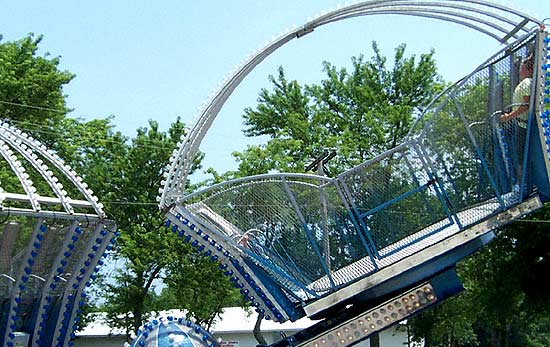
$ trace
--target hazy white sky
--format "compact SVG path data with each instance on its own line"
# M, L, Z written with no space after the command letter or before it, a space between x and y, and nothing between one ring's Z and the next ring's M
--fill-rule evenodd
M143 0L105 1L86 2L65 0L51 1L14 1L0 0L0 31L4 41L18 39L30 32L44 35L42 48L55 56L61 56L61 67L78 75L66 89L69 107L75 108L72 117L101 118L114 115L117 128L131 137L137 127L146 125L148 119L156 119L165 130L178 115L189 124L200 105L212 90L235 65L265 42L291 26L304 24L308 18L338 5L336 0L279 0L275 1L237 0L229 2L169 0L157 2ZM371 41L376 40L386 56L392 57L394 49L399 43L406 43L409 53L421 54L434 48L440 73L446 80L454 81L466 74L500 47L495 40L454 24L425 19L386 15L365 17L336 23L319 29L302 40L295 40L272 55L247 77L224 107L201 148L207 154L205 166L213 166L221 172L233 167L230 152L245 148L246 142L241 133L241 118L243 108L255 105L259 88L269 86L266 75L276 73L277 66L284 65L288 78L311 83L322 78L322 61L329 61L338 66L348 66L352 55L372 56ZM550 16L550 0L515 0L499 2L542 19Z

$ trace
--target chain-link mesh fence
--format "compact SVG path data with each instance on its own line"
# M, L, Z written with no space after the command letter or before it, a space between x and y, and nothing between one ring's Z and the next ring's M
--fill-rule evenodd
M529 102L535 92L531 90L532 69L520 79L520 66L534 56L532 39L511 50L503 52L493 58L489 63L461 82L446 95L433 105L426 115L430 120L419 138L422 148L433 164L437 176L441 178L449 199L450 206L456 213L463 211L460 222L464 226L474 223L485 217L483 213L478 216L479 210L465 213L471 206L493 200L499 202L502 208L518 202L520 191L529 192L532 187L529 182L528 173L522 174L524 162L524 154L527 144L527 116L529 112ZM523 107L525 112L517 112Z
M300 282L305 286L317 279L328 275L335 269L366 256L366 242L361 239L355 222L343 202L340 190L332 180L303 175L275 175L260 179L224 185L197 197L200 201L188 206L189 210L210 224L217 226L222 233L235 244L256 256L263 258L262 264L273 267ZM330 289L333 285L319 285L315 290L324 291ZM347 279L335 280L343 284Z
M419 251L516 204L532 190L526 160L530 105L536 86L529 81L533 74L532 67L528 75L525 65L534 57L534 39L532 35L500 52L469 76L451 87L430 105L403 144L332 179L313 175L287 174L262 175L223 183L191 195L182 201L193 214L234 246L243 251L293 296L305 299L335 290Z

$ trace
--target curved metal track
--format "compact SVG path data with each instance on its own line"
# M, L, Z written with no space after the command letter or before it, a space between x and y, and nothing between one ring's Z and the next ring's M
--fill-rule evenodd
M55 211L59 213L58 209L50 209L40 204L52 206L60 205L65 213L71 215L75 215L74 206L91 208L94 215L104 218L103 206L98 199L78 175L56 154L50 151L46 147L30 136L5 122L0 121L0 152L18 178L27 195L17 194L0 193L0 202L10 200L30 203L31 209L1 207L5 210L9 209L12 214L31 212L40 212ZM44 179L54 194L54 197L41 197L37 195L35 185L28 174L18 155L27 162L39 173L38 177ZM59 172L82 196L86 200L70 198L59 177L55 176L54 171Z
M524 144L512 135L518 132L517 123L496 124L493 115L506 109L517 81L520 62L530 57L535 61L537 81L530 106L531 112L538 115L544 107L541 91L546 89L547 51L541 42L547 39L541 22L511 9L483 1L385 1L363 2L323 14L300 28L289 31L253 55L230 75L204 106L195 125L173 153L159 197L160 206L166 211L167 225L203 254L218 262L225 273L265 318L279 321L294 320L305 314L311 317L324 318L350 304L368 305L382 295L414 285L421 279L427 280L437 272L446 270L491 239L489 231L541 206L539 198L525 199L540 192L541 200L550 200L550 162L547 154L550 132L549 110L533 120L528 133L531 139ZM430 18L460 24L508 44L467 76L441 93L426 109L402 144L332 179L311 175L287 174L262 175L225 182L186 196L183 191L192 160L202 140L224 103L241 81L264 59L287 42L305 35L322 25L349 18L380 14L396 14ZM451 123L457 133L451 135L447 131ZM520 152L528 153L522 164Z
M515 40L529 32L534 27L543 26L542 22L526 14L507 7L486 1L474 0L415 1L403 0L373 0L359 3L339 8L328 12L310 21L301 27L288 31L253 54L250 58L246 60L224 80L221 87L212 93L199 112L196 123L187 135L183 137L177 148L173 153L165 173L165 178L158 200L161 208L169 206L182 196L185 183L195 156L202 140L227 99L246 76L269 55L293 39L299 38L311 32L318 27L338 21L361 16L387 14L406 15L429 18L455 23L477 31L498 41L504 43L510 40Z

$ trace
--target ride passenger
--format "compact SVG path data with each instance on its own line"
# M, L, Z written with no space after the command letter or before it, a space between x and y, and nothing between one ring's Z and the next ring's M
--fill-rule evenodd
M529 114L530 102L532 86L534 59L534 54L530 53L521 63L520 66L519 75L520 81L514 90L512 97L512 104L511 111L507 113L503 113L500 118L501 122L504 124L515 119L517 120L515 147L517 181L513 188L515 191L519 191L519 184L522 176L523 154L524 143L528 140L527 135L527 129Z
M523 60L520 66L519 76L521 81L515 88L512 99L512 112L501 114L501 121L506 122L517 117L518 127L525 129L527 128L528 114L530 101L532 81L534 60L534 55L530 54L527 58Z

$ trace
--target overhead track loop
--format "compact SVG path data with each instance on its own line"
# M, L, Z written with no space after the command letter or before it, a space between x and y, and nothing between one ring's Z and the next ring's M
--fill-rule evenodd
M316 27L342 20L361 16L387 14L404 15L435 19L461 25L477 31L494 39L501 43L505 43L510 39L517 39L529 32L535 27L544 27L542 22L526 14L504 6L486 1L478 0L444 0L440 1L380 0L373 0L347 6L326 13L310 21L303 26L289 31L265 46L245 61L226 78L221 86L206 102L201 110L193 127L181 141L172 156L170 163L165 172L165 180L159 196L159 203L161 208L172 205L184 194L184 188L193 163L194 158L203 139L217 115L227 99L246 76L269 55L288 42L312 32Z

